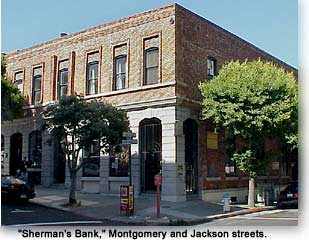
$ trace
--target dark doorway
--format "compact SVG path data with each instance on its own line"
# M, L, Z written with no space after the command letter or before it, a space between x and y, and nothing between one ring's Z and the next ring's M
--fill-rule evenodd
M22 153L23 137L21 133L14 133L10 138L10 159L9 163L10 165L9 167L10 171L10 175L16 175L17 168L18 169L22 169L24 166L22 159Z
M54 172L53 176L54 178L54 183L64 183L65 181L65 156L62 149L59 141L55 139L54 144Z
M186 193L189 194L196 194L198 190L198 126L195 120L191 119L187 119L184 123L183 126L183 130L185 137L185 165L186 173L185 177L186 185Z
M139 128L140 138L139 136L140 141L141 167L141 191L143 192L150 191L154 191L156 188L154 184L154 176L159 173L160 173L161 169L161 162L162 156L161 158L162 140L162 130L161 121L155 117L150 119L144 119L140 124Z
M42 152L42 135L41 131L37 130L34 131L33 131L29 134L28 149L28 163L27 161L28 171L29 177L34 184L40 184L41 182L41 172Z

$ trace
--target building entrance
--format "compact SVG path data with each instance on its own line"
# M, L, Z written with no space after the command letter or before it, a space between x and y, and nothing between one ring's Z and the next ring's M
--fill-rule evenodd
M151 191L155 191L156 187L154 184L154 175L161 173L161 163L162 158L161 154L162 144L162 130L161 121L155 117L150 119L145 119L140 123L139 130L140 135L139 139L140 143L141 169L141 192Z

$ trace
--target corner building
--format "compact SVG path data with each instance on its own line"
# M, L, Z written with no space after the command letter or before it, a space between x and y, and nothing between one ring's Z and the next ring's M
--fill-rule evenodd
M7 174L14 174L22 162L27 163L28 169L36 178L38 183L47 187L57 184L69 184L69 176L58 144L48 133L39 131L40 124L34 115L48 104L57 101L61 96L76 93L88 100L97 99L111 103L127 111L131 129L137 136L138 144L132 144L132 167L133 183L137 194L147 193L155 190L153 181L154 175L161 171L163 176L162 191L162 200L181 201L194 197L209 201L218 201L222 196L223 192L227 192L238 201L246 201L248 177L231 167L224 151L224 134L216 132L210 122L200 120L201 96L197 85L202 81L210 81L224 63L231 60L260 59L274 62L287 70L297 73L295 69L229 32L177 4L173 4L108 23L69 35L63 34L58 38L32 47L7 54L7 68L8 76L19 88L29 103L25 108L26 118L2 123L2 173ZM127 156L105 156L93 147L87 151L94 160L92 164L84 167L80 173L78 184L79 189L84 192L118 194L120 185L128 183L128 171ZM276 160L272 167L272 179L291 179L297 160L291 158L287 161Z

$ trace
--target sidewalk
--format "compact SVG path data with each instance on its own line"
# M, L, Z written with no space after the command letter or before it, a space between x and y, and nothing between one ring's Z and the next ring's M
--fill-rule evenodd
M247 208L245 205L235 205L231 206L231 212L224 214L222 205L213 203L206 202L201 200L191 200L184 202L176 202L178 203L163 201L161 203L161 219L155 219L155 199L153 195L142 195L135 198L135 215L131 217L120 215L119 208L119 196L112 196L100 194L92 194L77 192L78 201L81 201L81 207L69 208L62 206L67 202L69 190L63 187L44 188L39 185L36 189L36 198L29 201L45 206L75 213L84 216L93 218L97 220L106 220L106 219L126 225L191 225L209 221L216 219L273 209L270 207L260 207L252 209Z

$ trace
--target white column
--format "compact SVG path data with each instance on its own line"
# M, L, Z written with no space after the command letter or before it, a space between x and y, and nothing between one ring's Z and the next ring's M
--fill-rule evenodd
M163 178L162 183L162 200L171 201L175 202L178 201L184 201L186 200L184 180L183 171L181 170L182 162L179 154L181 154L179 151L179 144L181 144L181 138L178 137L179 131L179 125L176 121L176 114L175 107L167 107L162 113L161 119L162 125L162 174Z
M109 155L103 155L105 156L101 156L100 161L100 192L105 193L109 193L109 164L110 158L109 160Z

